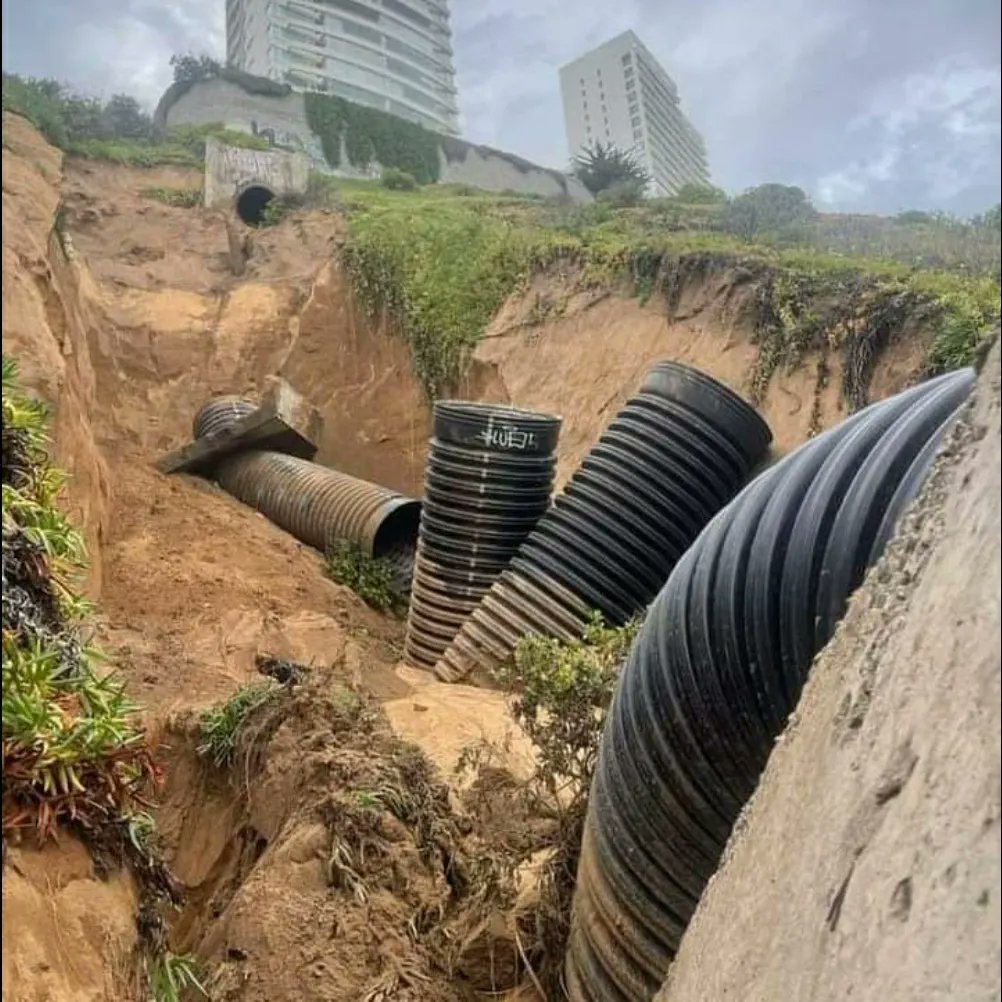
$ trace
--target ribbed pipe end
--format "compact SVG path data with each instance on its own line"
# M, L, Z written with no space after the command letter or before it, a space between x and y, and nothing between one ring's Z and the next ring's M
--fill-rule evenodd
M193 419L193 438L197 439L218 432L258 409L258 405L248 399L234 395L215 397L202 405Z
M610 623L622 623L641 612L656 594L683 553L714 514L732 498L755 465L764 457L771 437L767 426L751 407L730 390L703 373L675 363L659 363L647 375L640 393L631 398L603 433L558 498L518 549L510 568L527 587L513 602L507 574L492 588L437 663L435 671L439 678L455 681L474 669L489 673L510 656L520 637L530 633L565 636L569 625L578 637L592 610L599 610Z

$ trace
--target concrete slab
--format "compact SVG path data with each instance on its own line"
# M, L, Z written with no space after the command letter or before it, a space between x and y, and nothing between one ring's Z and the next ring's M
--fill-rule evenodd
M153 465L163 473L181 472L207 474L224 457L250 449L270 450L307 459L315 457L323 422L316 408L311 405L286 382L278 377L270 377L261 405L257 410L227 427L160 456Z

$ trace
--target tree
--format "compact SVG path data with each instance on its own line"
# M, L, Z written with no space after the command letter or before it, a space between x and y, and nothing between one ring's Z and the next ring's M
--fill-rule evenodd
M987 230L993 230L998 233L1002 227L1002 204L997 203L982 214L974 216L971 221L973 226Z
M750 189L733 199L728 210L727 227L730 231L747 239L766 232L780 233L784 231L789 232L800 224L812 221L818 215L804 191L798 187L772 183L767 183Z
M572 162L571 173L578 178L588 191L594 195L609 188L613 185L632 184L639 195L650 179L648 174L630 152L621 150L613 145L597 142L590 146L585 146Z
M207 55L196 56L187 52L187 54L176 54L171 57L170 64L173 68L174 82L196 81L208 79L220 75L221 67L218 61Z
M701 184L689 183L684 185L675 193L674 197L678 202L689 205L712 204L720 204L728 202L728 196L722 189L708 184Z
M149 115L144 112L136 99L123 94L116 94L111 97L101 112L100 123L102 130L107 136L138 139L146 139L151 135L152 125Z

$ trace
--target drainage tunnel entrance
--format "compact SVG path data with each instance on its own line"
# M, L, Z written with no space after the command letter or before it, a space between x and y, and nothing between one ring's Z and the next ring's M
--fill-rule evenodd
M248 225L257 226L263 221L265 208L275 197L274 192L262 185L251 185L242 191L237 198L235 207L238 215L242 221Z

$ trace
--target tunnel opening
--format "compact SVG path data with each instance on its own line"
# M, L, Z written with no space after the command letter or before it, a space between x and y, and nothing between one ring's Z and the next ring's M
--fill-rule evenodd
M275 197L274 192L262 185L251 185L243 190L237 198L235 208L240 219L245 223L252 226L258 226L263 222L266 207Z

